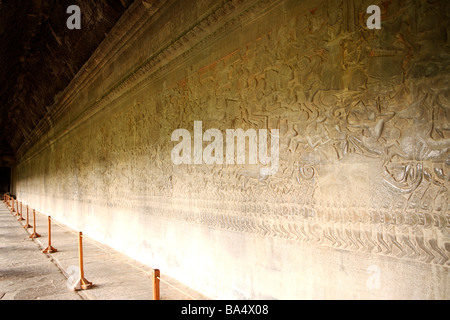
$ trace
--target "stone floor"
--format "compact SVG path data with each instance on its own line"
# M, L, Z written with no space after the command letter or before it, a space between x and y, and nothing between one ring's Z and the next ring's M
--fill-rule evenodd
M87 290L73 291L73 281L78 275L78 236L76 232L63 225L52 223L51 238L52 244L58 251L49 255L41 252L48 245L48 217L37 212L36 217L37 232L42 236L30 240L29 236L34 229L24 229L25 221L19 222L6 205L1 201L0 206L0 299L7 300L147 300L153 299L153 292L150 268L135 261L102 244L85 237L83 241L83 250L85 278L94 283L93 287ZM209 299L174 279L164 275L161 270L160 295L161 300L204 300ZM30 215L30 224L33 224L32 215Z

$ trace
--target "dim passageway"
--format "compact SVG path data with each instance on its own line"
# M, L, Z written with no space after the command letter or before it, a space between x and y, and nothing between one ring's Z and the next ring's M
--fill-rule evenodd
M144 266L112 249L91 239L87 239L83 243L85 277L94 284L90 290L74 291L71 279L78 276L78 246L76 232L60 224L53 223L51 230L52 245L59 251L51 254L45 254L41 251L46 248L48 240L47 216L41 213L36 213L36 230L41 237L32 239L28 238L33 229L24 229L25 222L19 222L2 201L0 208L0 299L7 300L108 300L152 300L152 279L145 270L151 271L148 266ZM165 271L161 270L161 279L166 281L160 283L161 300L179 300L208 299L172 278L164 276ZM32 226L32 215L29 222Z

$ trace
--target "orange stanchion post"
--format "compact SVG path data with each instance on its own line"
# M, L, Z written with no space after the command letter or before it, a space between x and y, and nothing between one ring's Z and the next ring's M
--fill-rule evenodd
M154 269L153 272L152 276L153 280L153 300L160 300L160 270L158 269Z
M25 230L26 229L33 227L29 224L29 208L27 204L27 211L26 220L26 224L24 226Z
M20 202L20 210L18 209L19 214L18 221L23 221L24 219L22 213L23 213L22 210L23 209L22 206L22 202ZM18 207L19 209L19 206Z
M83 258L82 237L82 233L80 230L78 238L79 263L79 266L80 278L74 288L75 291L84 290L91 288L93 284L84 278Z
M40 237L40 233L39 235L36 231L36 222L35 213L35 209L33 209L33 233L28 237L31 238L36 238Z
M12 198L12 207L11 212L14 213L15 212L14 203L14 198Z
M43 249L43 253L52 253L57 252L57 249L53 248L51 244L51 218L52 217L48 216L48 246L44 251Z

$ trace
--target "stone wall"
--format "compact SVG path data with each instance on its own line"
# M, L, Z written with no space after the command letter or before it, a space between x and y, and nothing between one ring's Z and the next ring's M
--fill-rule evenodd
M54 104L21 149L15 177L16 195L22 200L74 228L180 280L213 298L351 299L356 298L449 299L450 236L449 231L450 176L449 5L447 1L288 1L249 1L169 1L135 2ZM279 171L273 176L260 176L261 165L242 164L174 165L170 154L177 142L170 141L173 130L183 127L193 133L193 121L202 121L203 129L279 129ZM382 29L368 30L366 8L373 3L381 7Z

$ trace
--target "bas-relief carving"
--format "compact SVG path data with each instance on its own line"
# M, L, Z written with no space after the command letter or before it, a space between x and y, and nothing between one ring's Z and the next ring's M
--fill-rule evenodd
M137 94L121 105L120 111L96 121L96 125L77 129L69 138L56 142L51 157L39 155L19 171L19 189L26 193L51 193L57 197L95 203L105 206L134 208L141 213L222 229L305 242L310 244L378 254L448 266L450 254L449 216L450 188L450 127L448 79L445 72L448 68L448 58L431 58L432 53L442 51L434 42L446 43L441 37L443 27L433 23L427 12L432 9L430 4L412 8L387 9L382 32L363 30L364 20L354 14L364 7L356 1L343 1L292 13L290 18L259 38L250 40L238 50L202 69L190 72L175 85L160 90ZM257 166L172 165L170 133L177 128L192 128L193 120L202 120L205 127L223 130L230 128L278 128L280 132L280 168L277 175L261 178ZM43 168L49 158L52 162L44 188L34 168Z
M178 123L187 127L194 119L211 120L210 126L217 128L236 127L248 128L278 127L281 132L281 173L262 182L251 168L224 168L203 172L197 167L186 169L176 186L181 189L173 194L190 193L190 204L202 209L200 214L181 214L188 221L266 235L293 239L355 250L361 250L440 264L448 263L450 245L448 232L449 172L448 104L442 103L448 94L446 88L435 84L445 83L444 76L437 74L434 79L422 79L408 75L414 63L421 63L420 51L417 58L396 53L391 59L383 59L379 67L379 57L394 53L379 47L385 39L372 39L372 49L364 47L366 39L343 39L344 52L331 48L307 47L308 37L296 42L295 26L302 19L294 19L247 47L231 64L221 60L209 70L186 80L188 91L178 105L190 105L190 111L178 110L190 119ZM210 190L210 199L233 199L248 206L236 204L238 215L217 205L227 201L201 200L208 194L205 189ZM165 94L173 98L179 93L174 90ZM215 113L225 117L214 118ZM347 64L341 69L340 61Z

